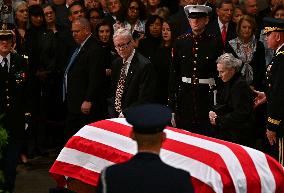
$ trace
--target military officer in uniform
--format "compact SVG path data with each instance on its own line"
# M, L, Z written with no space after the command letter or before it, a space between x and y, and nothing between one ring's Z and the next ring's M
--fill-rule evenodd
M138 153L132 157L129 161L108 167L102 171L98 188L97 193L194 193L190 178L190 174L183 170L175 168L164 163L159 156L160 151L162 144L166 138L166 134L163 131L166 126L170 121L171 117L171 113L168 108L159 104L143 104L145 105L134 106L130 107L123 113L129 123L133 125L133 129L131 133L131 138L137 142L138 148Z
M4 173L5 181L4 187L1 188L5 190L4 192L13 192L16 175L16 168L18 160L19 155L22 147L25 141L25 124L27 116L31 116L29 112L28 114L27 105L30 104L26 102L27 82L27 73L26 75L27 68L25 60L21 56L17 54L12 52L13 39L13 35L11 31L6 29L4 24L0 33L0 114L5 114L3 122L3 127L7 130L8 136L8 145L5 147L2 160L0 166Z
M173 67L170 80L170 90L169 105L175 112L177 127L198 133L208 135L210 134L209 130L210 126L208 116L209 108L213 105L216 100L216 92L215 87L216 83L215 79L217 76L216 63L215 61L222 52L221 46L217 44L217 39L206 33L206 26L209 21L208 14L212 11L210 7L203 5L186 5L184 9L189 21L192 31L193 32L180 36L177 40L173 50Z
M276 51L270 63L267 67L266 78L267 85L267 89L266 93L256 91L257 96L255 100L256 105L260 104L267 101L267 114L266 135L270 144L273 148L272 147L273 152L271 152L274 157L277 158L282 165L284 164L284 107L284 67L284 20L280 19L270 18L268 17L263 19L265 24L264 34L266 34L266 39L268 47Z

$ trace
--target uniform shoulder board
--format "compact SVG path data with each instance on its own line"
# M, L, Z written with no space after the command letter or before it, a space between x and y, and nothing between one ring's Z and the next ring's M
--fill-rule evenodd
M192 37L191 33L185 33L187 34L183 34L178 37L177 40L188 39Z
M280 51L276 53L276 56L280 55L284 55L284 51Z

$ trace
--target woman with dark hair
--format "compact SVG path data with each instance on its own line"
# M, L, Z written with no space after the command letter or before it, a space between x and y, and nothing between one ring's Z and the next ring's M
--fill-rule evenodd
M147 6L148 15L153 15L157 14L157 10L160 6L161 0L147 0L147 4L146 8Z
M109 90L110 85L111 69L111 64L113 60L117 57L117 54L114 48L112 37L114 33L113 30L113 28L110 23L109 23L105 20L103 20L97 24L94 32L99 45L101 48L103 55L102 59L104 60L105 67L106 71L106 75L107 79L106 81L107 93Z
M29 7L29 19L30 25L27 31L27 43L29 64L29 74L31 82L32 102L33 100L32 113L32 119L33 125L29 128L31 137L30 143L32 149L29 149L30 153L34 155L38 153L41 154L43 151L43 147L44 139L42 139L44 133L40 129L41 125L40 116L40 103L41 91L40 80L37 74L40 67L41 44L41 40L43 35L46 31L46 27L45 22L44 13L40 5L33 5Z
M169 94L171 94L169 86L170 84L170 70L173 66L172 59L172 52L173 44L177 36L176 28L176 24L174 22L170 21L164 21L162 25L162 38L161 43L157 49L156 53L152 59L152 63L153 63L156 69L157 73L157 83L156 102L162 104L167 105L168 103L168 98Z
M103 14L104 15L102 10L101 9L97 9L93 8L89 10L87 10L86 15L86 17L89 21L91 25L92 31L93 32L95 31L96 25L104 18Z
M39 62L36 66L36 78L38 82L40 89L41 94L39 99L40 105L39 109L40 127L40 132L43 133L39 135L45 142L44 147L50 147L55 148L57 144L57 146L62 145L63 141L63 131L62 129L65 118L64 107L62 99L62 74L68 60L67 48L65 46L62 42L61 36L59 34L63 32L58 31L58 26L56 23L56 19L55 10L52 4L43 4L42 7L44 13L45 25L44 33L41 36L39 40Z
M151 15L147 20L145 26L145 38L141 40L140 41L138 47L139 52L144 56L150 59L150 62L153 57L158 47L160 46L162 38L162 24L163 20L157 15Z
M121 14L117 16L117 21L114 25L114 31L115 31L120 28L126 28L130 30L132 34L136 31L141 34L143 34L145 30L145 26L146 12L145 5L140 1L142 0L128 0L124 9L125 10L122 10Z
M278 3L280 4L276 4L272 11L272 17L277 18L284 19L284 4L282 3Z

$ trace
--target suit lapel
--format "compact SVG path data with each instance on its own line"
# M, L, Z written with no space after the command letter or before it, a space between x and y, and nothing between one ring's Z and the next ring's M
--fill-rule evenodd
M87 49L87 48L92 41L91 42L92 35L91 35L80 50L78 54L74 60L73 63L76 63L84 54L84 53Z
M128 70L126 79L123 92L124 94L126 90L127 91L128 88L131 81L132 80L135 69L136 63L138 62L137 59L137 54L136 51L133 57Z

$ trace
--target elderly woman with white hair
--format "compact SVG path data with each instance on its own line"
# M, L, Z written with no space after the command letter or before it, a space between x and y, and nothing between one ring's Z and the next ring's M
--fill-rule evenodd
M216 127L217 136L218 138L248 146L254 146L253 131L254 126L253 111L253 94L251 89L246 81L242 76L240 72L240 69L242 65L242 61L236 58L232 54L226 53L217 58L217 71L219 72L219 76L224 83L224 87L219 94L218 97L217 105L213 106L213 110L209 112L210 123Z

